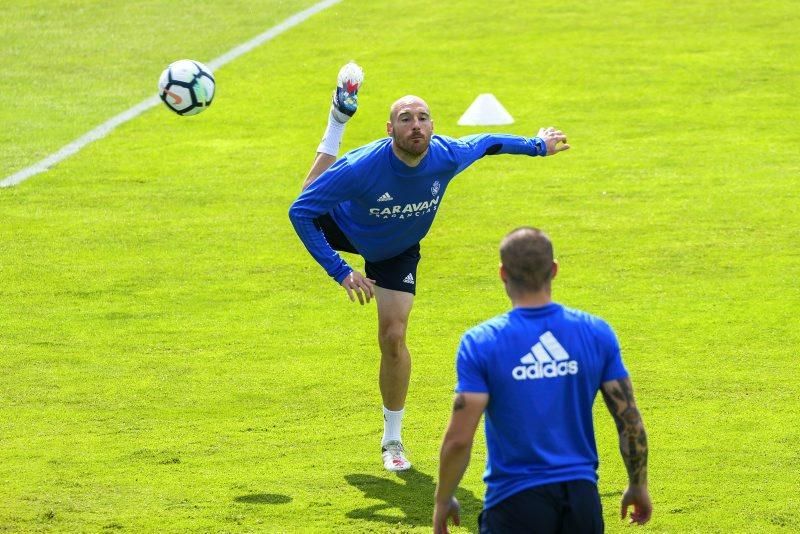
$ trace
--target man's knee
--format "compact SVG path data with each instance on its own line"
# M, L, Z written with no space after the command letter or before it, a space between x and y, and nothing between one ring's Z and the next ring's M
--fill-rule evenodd
M383 351L396 354L401 352L405 348L406 328L406 323L398 321L379 325L379 342Z

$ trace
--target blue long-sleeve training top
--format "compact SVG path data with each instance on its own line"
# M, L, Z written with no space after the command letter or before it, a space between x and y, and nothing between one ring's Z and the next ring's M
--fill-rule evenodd
M289 216L297 233L309 252L338 284L353 270L328 243L321 230L315 226L314 219L328 212L362 257L371 262L381 261L396 256L421 240L428 232L449 183L454 176L485 155L503 154L546 155L546 143L538 137L529 138L503 134L478 134L457 139L445 136L433 135L426 155L416 167L408 167L393 153L391 138L384 138L347 153L309 185L291 205Z

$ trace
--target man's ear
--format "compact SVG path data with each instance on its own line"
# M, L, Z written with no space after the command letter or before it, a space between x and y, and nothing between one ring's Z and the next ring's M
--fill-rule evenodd
M386 126L387 135L390 137L393 135L393 127L391 121L387 121Z
M558 261L554 259L553 264L551 268L551 280L555 278L558 272L559 264L558 266Z

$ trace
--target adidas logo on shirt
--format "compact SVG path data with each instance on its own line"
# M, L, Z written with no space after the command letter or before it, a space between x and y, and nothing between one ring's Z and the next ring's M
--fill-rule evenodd
M378 202L387 202L393 200L393 197L387 192L386 192L377 199Z
M567 352L551 332L547 331L539 337L539 342L532 346L531 351L520 358L521 364L513 368L512 375L515 380L550 378L577 374L579 370L578 361L572 360Z
M415 283L414 280L412 273L409 273L404 279L403 281L404 283L413 285Z

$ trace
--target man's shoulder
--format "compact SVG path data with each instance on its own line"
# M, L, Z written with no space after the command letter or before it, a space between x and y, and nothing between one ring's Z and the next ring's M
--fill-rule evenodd
M450 145L451 144L457 144L461 142L460 140L451 136L440 134L433 134L431 138L432 142L436 142L440 144Z
M565 321L583 325L596 333L603 335L613 331L609 323L601 317L580 309L572 308L566 306L562 306L563 312L563 317Z
M435 148L447 151L451 151L463 148L464 144L461 140L450 136L438 134L434 134L431 138L431 142L430 145Z
M482 137L485 134L481 134L458 138L443 135L436 135L432 137L431 146L439 157L453 161L465 166L470 164L486 154L486 147L480 147L476 140Z
M373 159L380 156L392 140L386 137L374 141L366 145L354 149L344 154L343 158L351 167Z
M507 312L491 318L467 330L464 334L464 339L469 339L474 342L480 344L494 341L497 337L498 333L502 331L509 323L509 313Z

